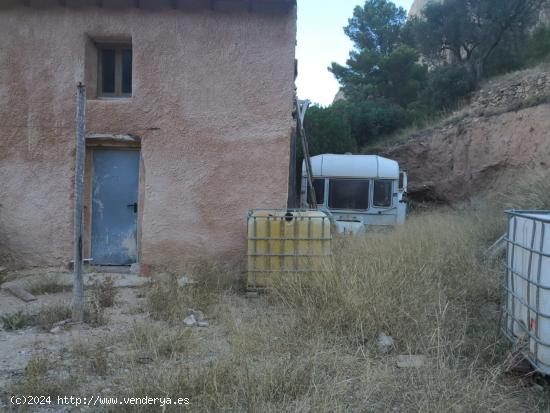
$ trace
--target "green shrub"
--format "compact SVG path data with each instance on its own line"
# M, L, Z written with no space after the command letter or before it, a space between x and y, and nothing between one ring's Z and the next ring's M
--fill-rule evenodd
M356 150L357 146L352 138L350 125L343 116L331 107L324 108L319 106L312 106L307 111L304 123L309 142L309 150L311 155L327 153L339 153L352 152ZM302 146L298 145L300 156Z
M3 323L3 328L8 331L18 330L24 327L28 324L28 317L20 311L14 313L6 314L0 317Z
M537 63L545 59L550 53L550 26L546 25L540 25L532 32L528 42L527 51L527 60L531 63Z
M474 90L476 85L474 76L463 66L457 65L447 65L435 69L429 73L428 85L422 95L422 101L432 108L437 111L454 108L460 100L465 97Z

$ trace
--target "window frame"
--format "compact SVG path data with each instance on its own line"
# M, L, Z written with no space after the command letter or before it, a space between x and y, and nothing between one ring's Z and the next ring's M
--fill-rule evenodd
M134 69L133 48L131 43L113 43L103 42L101 43L96 43L97 53L97 94L98 98L116 99L132 98L134 89L133 85L134 73ZM102 68L103 60L103 51L106 49L113 49L115 53L114 65L115 71L114 83L115 89L114 93L107 93L103 92L103 72ZM131 93L125 93L122 91L123 75L123 55L124 51L129 49L132 55L131 70Z
M394 205L394 184L395 180L391 179L384 179L380 178L382 179L372 179L372 208L392 208ZM390 202L389 205L377 205L375 202L375 188L376 182L388 182L390 185L390 193L389 191L390 196L389 198Z
M316 195L317 196L319 195L316 188L315 187L315 181L322 181L322 191L323 197L322 195L322 200L319 204L318 199L316 201L316 205L320 205L324 206L325 205L326 195L325 197L326 191L326 183L327 179L324 177L316 177L314 176L312 180L313 180L313 184L315 189ZM308 196L308 201L310 197L311 196ZM309 187L308 189L308 195L309 193Z
M327 177L326 180L326 184L329 188L325 187L325 191L326 203L328 209L335 211L367 211L372 207L370 191L373 186L371 178L357 178L335 177ZM367 204L366 208L349 208L333 207L330 205L331 197L330 198L332 185L334 180L341 181L362 181L367 183L368 187L366 192L366 196Z

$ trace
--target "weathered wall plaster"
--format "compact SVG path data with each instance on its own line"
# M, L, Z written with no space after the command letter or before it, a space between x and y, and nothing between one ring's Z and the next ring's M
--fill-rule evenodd
M119 10L50 8L43 10L19 7L0 11L0 258L9 256L14 265L56 264L70 259L72 252L72 205L73 193L75 93L77 81L88 83L87 133L131 134L141 137L142 161L141 262L177 270L196 258L240 258L245 256L245 217L250 208L285 208L287 195L289 144L294 87L295 12L271 14L240 12L123 9ZM95 56L91 39L131 37L134 57L133 98L104 101L95 97Z

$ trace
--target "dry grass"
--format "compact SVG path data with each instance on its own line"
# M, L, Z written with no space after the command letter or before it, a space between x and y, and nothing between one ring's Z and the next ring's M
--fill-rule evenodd
M28 325L28 318L23 312L19 311L18 312L6 314L1 316L0 319L2 322L4 330L9 331L17 330L23 328Z
M116 288L115 288L113 279L110 277L106 277L102 282L96 281L92 288L92 301L96 302L99 307L104 308L108 308L112 307L115 303L117 292Z
M40 308L37 313L33 317L33 325L35 325L42 329L47 330L51 329L53 325L58 322L70 319L72 314L71 308L69 304L65 303L55 304L45 305Z
M205 265L197 283L191 286L179 287L175 279L152 286L147 298L147 309L152 319L135 324L123 336L115 335L112 343L76 343L71 353L82 360L98 359L95 365L86 362L86 371L96 376L116 376L109 384L112 396L190 398L191 404L183 409L167 405L165 411L297 412L517 412L550 410L550 400L547 393L529 388L529 379L508 374L510 345L500 335L498 317L487 308L500 308L502 261L484 259L484 251L504 232L506 220L503 210L506 206L529 207L549 207L550 184L541 177L541 181L520 186L520 195L501 194L486 204L476 207L434 209L415 213L404 226L385 233L370 233L363 239L342 238L335 241L334 257L324 271L307 278L287 279L266 296L246 301L233 281L225 285L221 279L226 273L218 268ZM189 308L200 309L208 315L210 329L184 328L181 323ZM35 361L24 381L31 391L36 391L50 374L41 361ZM421 368L397 369L395 359L398 354L419 354L427 356L427 364ZM395 345L387 351L380 351L376 339L381 331L393 337ZM118 367L110 367L108 354L116 347L124 351ZM159 406L119 406L114 410L138 411L159 411Z
M128 342L129 350L133 351L136 358L149 358L153 360L164 358L170 359L187 355L194 349L196 345L191 336L191 330L183 327L177 328L171 328L167 326L163 326L141 323L133 326L129 332L126 341Z
M50 359L43 355L39 355L30 359L25 369L24 377L12 386L10 388L10 394L16 395L33 396L51 396L52 399L58 396L71 395L78 385L78 381L75 376L57 375L53 370L54 365Z
M204 311L216 302L219 294L217 289L210 289L199 283L182 287L178 286L176 277L172 277L168 282L156 284L152 289L147 298L147 308L152 318L156 320L167 321L173 324L182 322L187 315L188 309L200 309Z
M106 343L102 341L91 342L78 340L73 342L72 347L72 355L76 358L83 364L87 372L100 376L106 376L109 372L109 358L108 356L109 352Z
M36 279L31 283L25 285L25 289L34 295L53 294L67 292L71 291L71 288L72 287L60 284L56 277L46 274Z
M277 285L273 292L242 309L233 291L223 292L203 286L191 287L157 286L149 298L150 311L155 318L173 322L180 321L186 308L209 308L219 314L218 321L224 325L229 351L204 362L187 362L177 366L154 363L131 373L127 381L116 390L124 394L191 397L191 411L264 411L340 412L355 411L429 412L467 412L532 411L550 408L549 400L529 388L522 378L506 376L506 361L509 344L502 339L497 319L487 308L500 308L502 262L485 260L483 252L504 232L506 222L501 197L498 202L475 208L431 210L414 214L406 225L388 233L371 233L363 239L337 239L333 260L324 271L307 278L288 279ZM420 368L397 370L394 357L398 354L421 354L427 356L428 366ZM539 206L547 205L546 186L542 183L538 194L533 193L532 186L519 198ZM388 352L380 352L376 338L381 331L394 337L394 347ZM162 336L154 333L152 339L140 339L143 348L159 349L157 342ZM140 411L154 411L143 406Z
M474 319L481 302L498 302L499 281L495 274L495 268L487 267L480 259L487 238L492 231L484 225L485 219L469 212L440 211L411 218L407 225L390 233L373 233L363 239L341 239L337 241L333 262L326 270L311 277L288 280L277 286L276 291L281 300L297 312L303 320L303 326L313 335L321 331L347 337L353 345L372 342L381 331L393 336L399 349L403 351L424 351L429 348L441 349L441 344L459 342L469 326L468 320Z

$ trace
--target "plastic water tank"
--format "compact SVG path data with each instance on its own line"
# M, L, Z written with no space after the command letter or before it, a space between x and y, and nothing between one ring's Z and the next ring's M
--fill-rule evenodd
M308 273L322 270L325 261L331 254L331 226L329 218L325 213L315 210L254 210L249 213L247 225L248 229L248 290L255 290L272 286L277 277L286 277L292 275L304 276Z
M550 374L550 211L508 211L509 220L507 240L507 268L506 287L505 320L505 333L510 340L521 348L532 365L539 371L545 374Z

